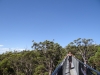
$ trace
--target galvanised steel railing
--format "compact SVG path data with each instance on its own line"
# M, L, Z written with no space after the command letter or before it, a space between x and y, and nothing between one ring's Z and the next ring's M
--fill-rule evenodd
M74 66L75 71L76 69L77 75L100 75L100 72L94 69L88 65L83 63L83 62L78 59L74 57L72 57L72 62ZM53 75L64 75L64 74L66 70L67 62L68 58L65 58L58 66L54 71L52 74Z
M52 74L53 75L62 75L63 69L62 70L63 66L64 63L66 59L66 57L57 67Z
M73 62L74 62L74 64L77 63L77 60L79 62L78 65L76 64L75 66L75 69L80 68L78 70L79 73L78 73L78 75L100 75L100 72L94 69L91 67L89 65L85 64L81 61L78 59L77 58L73 57ZM76 62L75 61L76 61ZM77 65L77 66L76 65Z

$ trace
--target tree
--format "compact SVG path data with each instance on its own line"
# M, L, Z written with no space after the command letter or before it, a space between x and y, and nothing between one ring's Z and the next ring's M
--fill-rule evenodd
M79 38L79 39L73 41L75 42L73 42L77 49L77 51L82 57L85 64L86 62L86 60L87 62L89 58L95 54L96 50L96 46L94 45L93 44L93 40L91 39L84 39Z
M48 75L51 75L52 72L56 66L59 62L58 61L62 59L64 55L62 54L64 50L63 49L58 43L54 43L54 40L52 41L45 40L44 42L38 42L40 43L33 42L32 48L34 48L39 52L41 53L41 57L43 57L43 60L40 60L41 64L43 64L45 65L45 70L44 68L45 72L48 72ZM39 65L40 65L40 64L39 63ZM42 66L43 66L44 65L42 65ZM38 69L38 68L37 67L37 69Z
M97 51L94 56L90 57L89 61L90 65L92 65L93 68L95 64L97 68L96 68L99 72L100 70L100 47L99 45Z
M82 55L81 56L83 60L84 64L87 64L88 59L95 54L96 50L96 46L94 45L93 44L93 40L91 39L85 39L77 38L79 39L75 40L72 42L70 44L71 47L70 48L75 50L72 51L76 51L76 54ZM85 73L86 71L86 67L84 67L85 69Z
M75 40L66 46L66 48L64 48L59 44L54 42L54 40L52 41L46 40L42 42L40 42L38 43L33 41L33 45L32 46L33 50L24 50L20 52L15 51L13 52L7 52L0 55L0 75L51 75L51 74L55 69L57 65L61 62L68 51L70 51L77 57L83 56L82 57L84 60L85 61L89 59L89 64L94 63L95 63L98 70L100 69L99 66L100 68L99 64L100 65L99 61L100 61L99 59L100 55L100 46L92 44L93 40L91 39L84 39L78 38L80 39ZM94 57L91 57L92 56Z

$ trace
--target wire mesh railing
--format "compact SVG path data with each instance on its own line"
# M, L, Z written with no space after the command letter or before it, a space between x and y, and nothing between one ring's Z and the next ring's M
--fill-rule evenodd
M100 72L96 70L89 66L90 65L85 64L81 61L76 58L73 57L73 59L79 62L78 66L75 66L79 68L78 71L79 69L79 74L77 75L100 75ZM78 62L74 62L74 64L76 63Z
M83 62L78 59L74 57L72 57L72 62L74 66L75 71L76 69L77 75L100 75L100 72L94 69L88 65L83 63ZM67 68L66 68L68 60L67 62L67 60L69 59L65 58L57 67L52 74L53 75L65 75L66 69L69 69Z
M66 58L63 64L62 71L62 75L65 75L66 71L67 67L66 69L67 63L67 58Z
M63 69L62 70L63 66L63 65L66 59L64 59L56 68L52 74L53 75L62 75Z

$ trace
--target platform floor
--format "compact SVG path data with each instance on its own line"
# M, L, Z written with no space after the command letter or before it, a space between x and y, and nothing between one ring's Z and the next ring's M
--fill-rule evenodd
M73 63L72 61L72 65L71 63L73 69L70 70L70 75L77 75L77 73L74 67Z
M73 62L70 64L73 66L70 66L74 68L70 70L69 69L69 61L67 59L67 61L66 65L67 63L65 73L62 75L77 75L76 71L74 67Z

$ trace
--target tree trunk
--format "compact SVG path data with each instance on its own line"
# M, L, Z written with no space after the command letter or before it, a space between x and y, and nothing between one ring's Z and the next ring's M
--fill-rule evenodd
M51 75L52 69L49 69L49 75Z
M85 75L86 75L86 66L87 62L86 61L86 57L84 55L84 65L85 63L84 68Z
M52 71L52 59L49 63L49 75L51 75Z

